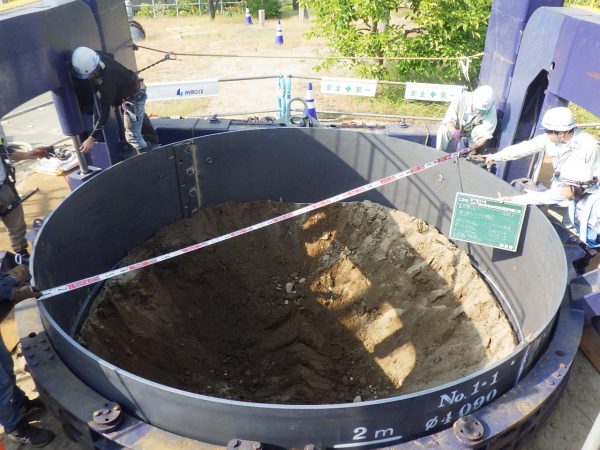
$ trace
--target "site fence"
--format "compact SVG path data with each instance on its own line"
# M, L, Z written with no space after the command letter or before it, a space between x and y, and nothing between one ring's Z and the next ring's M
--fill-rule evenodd
M209 13L208 1L199 0L169 0L165 1L159 0L146 0L142 1L130 1L131 12L127 11L129 15L139 15L156 17L162 15L171 15L175 16L186 15L201 15ZM244 7L244 1L232 1L214 0L215 10L221 14L233 12L242 12Z
M321 83L331 83L332 78L307 75L284 75L279 74L247 77L224 78L216 80L203 80L192 82L148 83L149 101L194 99L180 95L175 95L169 98L152 98L152 87L163 84L172 84L176 87L189 83L215 83L212 96L222 95L217 86L221 84L243 83L250 82L254 84L264 81L273 83L269 89L273 94L272 108L267 105L263 108L259 107L236 111L207 111L182 117L243 117L256 118L256 114L263 114L276 113L277 118L281 118L288 114L305 112L301 109L295 108L287 109L290 100L297 98L304 99L305 95L306 81L314 82L315 96L317 103L317 111L322 120L322 114L334 120L334 116L378 118L398 120L403 122L407 120L415 122L440 122L442 117L409 115L400 113L396 114L384 114L365 111L347 110L332 110L319 107L319 100L323 99L329 92L318 89ZM53 105L53 101L46 101L30 106L18 108L0 119L3 121L7 121L40 108ZM354 82L374 82L378 85L382 85L403 87L419 83L410 83L399 81L371 80L356 79L339 79ZM580 128L596 130L600 129L600 122L581 122L576 125ZM452 88L456 88L461 86L448 85ZM422 86L437 86L424 84ZM296 84L291 84L294 79ZM428 100L426 97L420 100Z
M260 104L254 103L242 106L247 110L229 111L216 111L208 110L200 114L196 113L188 117L210 116L219 117L245 116L266 113L277 113L277 118L282 118L292 113L303 112L297 108L299 103L295 104L296 108L289 107L290 100L304 100L309 81L313 89L312 94L317 103L317 110L320 115L335 116L348 116L382 118L398 120L429 121L439 122L442 117L433 117L410 115L403 115L399 110L397 114L383 114L366 111L347 110L354 102L334 102L335 97L376 97L377 86L385 86L407 88L406 98L414 100L449 102L467 87L456 85L436 85L372 79L321 77L309 75L281 75L281 74L191 81L177 81L162 83L147 83L149 102L160 101L187 100L220 96L227 98L230 94L230 90L239 92L239 89L221 89L225 84L252 83L252 89L243 89L249 91L259 90L262 94ZM341 105L346 110L332 110L319 106L321 101L326 99L329 106ZM232 98L232 104L237 102L238 106L243 105L243 97ZM418 94L411 86L419 85Z

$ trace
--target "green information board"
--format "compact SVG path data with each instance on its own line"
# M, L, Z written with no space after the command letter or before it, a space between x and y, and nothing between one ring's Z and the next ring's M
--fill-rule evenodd
M457 192L453 213L450 234L450 239L465 241L473 243L516 252L524 218L526 206L505 202L495 199Z

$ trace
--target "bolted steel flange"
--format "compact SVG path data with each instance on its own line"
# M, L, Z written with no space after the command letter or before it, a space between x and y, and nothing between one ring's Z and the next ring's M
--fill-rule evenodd
M227 450L262 450L262 443L254 441L248 441L234 438L230 440L227 444Z
M463 442L468 443L472 443L478 441L483 437L484 431L484 427L482 423L478 420L471 416L465 416L458 419L453 425L453 431L456 437Z
M92 414L93 421L96 428L102 431L106 432L115 430L120 424L123 418L123 412L119 404L114 402L108 402L103 404L101 408L95 410Z

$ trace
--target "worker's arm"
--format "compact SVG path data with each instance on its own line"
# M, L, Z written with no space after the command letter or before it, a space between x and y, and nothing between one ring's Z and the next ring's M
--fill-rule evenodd
M560 203L568 199L567 194L564 190L564 186L559 185L544 191L528 191L524 194L510 197L503 197L502 200L523 205L548 205Z
M485 144L490 140L486 138L480 138L480 139L473 143L470 147L471 152L473 153L477 153L479 148L481 148L485 146Z
M1 157L14 161L31 160L39 158L44 157L47 151L42 147L34 148L33 150L26 152L13 151L4 145L0 145L0 153Z
M19 284L15 277L0 272L0 302L13 301L13 293L14 289L16 289Z
M40 292L28 284L27 284L30 278L30 274L25 266L18 266L5 273L0 273L0 301L10 301L13 305L29 298L40 298ZM23 270L15 270L18 268Z
M453 134L457 131L460 132L460 103L464 94L461 95L452 100L448 108L442 121L442 125L445 126L450 133ZM457 138L460 137L459 132Z
M43 148L36 148L32 150L27 152L21 152L15 151L17 152L10 153L10 159L14 161L31 160L44 157L46 153Z
M533 139L509 146L498 152L493 154L482 155L486 160L488 164L492 164L498 161L508 161L517 159L537 153L546 149L546 143L549 143L548 137L544 134L543 134L533 138Z
M482 123L474 127L471 133L471 138L474 142L470 147L472 151L477 152L478 149L484 146L487 142L493 138L493 134L497 125L497 114L495 108L492 108L482 115Z
M92 150L94 144L100 135L110 115L111 103L115 95L115 91L116 87L115 83L110 80L104 80L99 89L100 96L99 109L99 115L98 119L94 125L94 129L90 135L82 144L79 149L82 153L86 153Z

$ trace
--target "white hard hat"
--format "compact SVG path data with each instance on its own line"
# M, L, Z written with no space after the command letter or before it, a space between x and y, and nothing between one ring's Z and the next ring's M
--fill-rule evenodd
M494 96L492 87L488 85L484 85L477 88L473 93L473 107L480 111L488 111L492 106L494 102Z
M100 63L100 57L95 51L87 47L78 47L73 52L71 60L75 75L81 79L85 79L89 78L90 74L94 72Z
M584 162L576 158L571 157L561 166L559 178L562 182L569 185L580 187L587 187L595 183L593 172L590 166Z
M541 125L544 129L552 131L569 131L575 127L575 123L573 115L570 109L565 107L555 107L547 110L542 119Z

